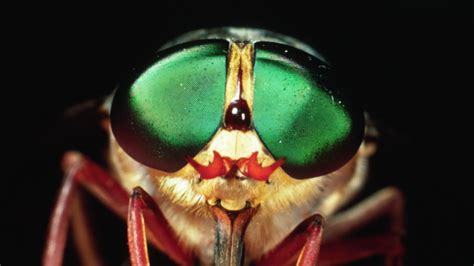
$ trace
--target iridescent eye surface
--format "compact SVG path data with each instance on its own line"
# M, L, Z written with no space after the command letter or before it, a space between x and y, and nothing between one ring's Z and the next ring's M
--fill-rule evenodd
M124 84L117 90L112 104L111 115L112 130L116 139L123 149L137 161L154 168L169 172L177 171L186 164L185 157L194 155L206 145L221 125L224 106L224 101L226 70L226 58L229 45L227 41L201 41L184 44L158 53L154 61Z
M255 44L256 54L254 73L255 80L254 91L254 126L265 145L275 158L287 158L282 168L294 178L307 178L327 174L339 168L349 160L356 152L361 142L364 131L364 123L362 111L352 106L350 99L344 96L342 91L338 91L331 88L327 80L328 65L321 60L300 50L280 44L260 42Z

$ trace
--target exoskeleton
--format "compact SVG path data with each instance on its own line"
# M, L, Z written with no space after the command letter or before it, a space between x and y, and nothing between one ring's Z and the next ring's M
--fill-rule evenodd
M198 261L205 265L289 265L339 264L377 254L385 256L388 265L401 262L402 248L399 237L402 227L402 195L395 188L386 188L348 210L338 212L361 188L366 177L369 157L375 150L375 143L371 141L374 131L363 112L343 89L334 87L331 67L321 55L307 45L293 38L263 30L235 28L219 28L188 33L167 44L141 68L135 68L102 107L106 114L103 125L109 136L108 167L103 168L78 152L70 152L65 155L63 165L66 177L53 213L44 258L44 265L61 265L69 217L81 217L84 210L75 208L71 214L78 186L83 186L128 223L128 243L132 265L149 265L147 241L180 265L190 265ZM390 231L386 234L346 239L348 235L380 216L390 217ZM81 243L85 248L93 238L85 237ZM96 264L95 257L91 253L89 261Z

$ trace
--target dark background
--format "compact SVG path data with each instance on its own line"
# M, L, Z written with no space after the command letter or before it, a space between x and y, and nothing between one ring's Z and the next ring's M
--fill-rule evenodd
M31 6L17 10L6 23L3 54L6 82L2 90L2 124L4 158L3 162L2 209L2 228L0 265L34 265L39 263L49 214L61 180L59 165L62 150L72 148L81 150L100 160L101 138L91 116L72 123L63 118L64 110L75 104L109 94L130 65L148 51L154 50L177 35L193 29L232 25L264 28L296 37L308 43L324 54L338 71L338 84L357 91L363 106L373 117L381 132L379 152L373 160L371 176L366 195L386 185L398 186L407 196L406 265L472 265L473 259L472 203L469 190L471 174L466 168L472 157L469 146L472 136L467 136L465 127L471 123L469 99L464 93L472 88L472 47L471 38L473 26L472 5L456 6L449 1L387 1L383 4L321 5L310 6L293 1L283 3L254 1L250 3L225 2L215 3L163 3L138 9L130 7L120 12L111 7L106 8L78 6ZM113 266L126 259L126 228L103 208L91 203L101 253ZM73 250L68 248L67 264L74 264Z

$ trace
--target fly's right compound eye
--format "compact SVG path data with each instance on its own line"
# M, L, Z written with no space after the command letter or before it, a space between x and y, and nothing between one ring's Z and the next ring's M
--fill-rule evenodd
M224 102L226 71L226 59L229 43L222 40L190 42L159 53L145 69L136 73L133 77L120 86L114 97L111 110L111 122L113 134L120 145L130 156L139 162L150 167L168 172L174 172L186 165L185 157L196 155L210 140L221 125Z

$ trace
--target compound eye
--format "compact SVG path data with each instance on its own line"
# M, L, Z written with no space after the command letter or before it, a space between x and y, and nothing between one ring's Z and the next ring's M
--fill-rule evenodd
M354 156L362 140L364 132L364 123L363 112L354 106L350 98L344 95L344 91L334 89L329 82L329 67L323 60L294 48L280 44L261 42L256 44L254 99L254 126L265 145L275 158L286 158L285 164L281 167L293 178L308 178L324 175L338 169Z
M186 164L185 157L197 154L210 140L221 125L224 102L226 67L226 58L229 45L227 41L219 40L193 42L177 46L158 53L153 62L147 65L143 71L139 71L120 86L114 97L111 110L112 131L119 145L133 158L144 165L164 171L171 172L177 171Z

